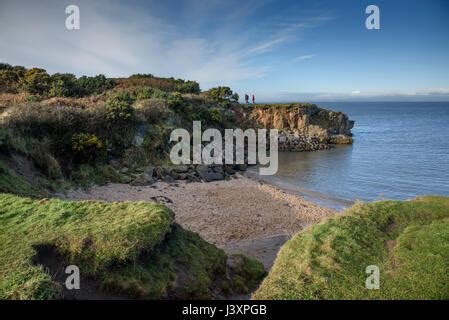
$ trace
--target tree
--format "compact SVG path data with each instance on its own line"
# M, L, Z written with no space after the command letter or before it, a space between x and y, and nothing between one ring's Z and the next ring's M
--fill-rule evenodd
M207 96L219 102L233 101L235 98L233 91L228 87L224 87L218 86L220 87L215 87L208 90L206 93Z

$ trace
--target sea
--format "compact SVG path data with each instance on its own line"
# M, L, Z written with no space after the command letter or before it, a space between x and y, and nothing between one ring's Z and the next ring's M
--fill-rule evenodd
M356 122L352 130L354 142L352 145L341 145L329 150L310 152L279 152L279 166L277 174L270 176L263 176L258 178L282 188L310 199L318 203L339 209L343 209L357 201L370 201L388 199L406 200L421 195L442 195L449 196L449 102L324 102L316 104L324 108L343 112Z

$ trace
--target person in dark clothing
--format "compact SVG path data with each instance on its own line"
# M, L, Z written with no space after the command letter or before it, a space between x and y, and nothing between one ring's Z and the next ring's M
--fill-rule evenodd
M249 102L249 98L248 94L245 94L245 99L247 105Z
M255 96L253 93L252 98L252 103L255 104Z

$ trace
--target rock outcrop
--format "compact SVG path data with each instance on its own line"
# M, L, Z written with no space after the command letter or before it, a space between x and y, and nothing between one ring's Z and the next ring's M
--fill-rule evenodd
M310 151L330 148L332 144L352 144L351 131L355 122L348 119L348 116L343 113L329 110L321 108L313 104L296 104L256 105L250 112L252 116L259 124L265 128L279 129L279 151Z

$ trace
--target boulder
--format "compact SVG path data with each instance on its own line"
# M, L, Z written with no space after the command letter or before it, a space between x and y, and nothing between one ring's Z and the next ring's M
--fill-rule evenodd
M208 166L202 165L198 165L200 166L197 166L196 170L200 178L206 182L214 181L219 180L223 180L224 176L223 172L214 172L213 168Z
M353 141L352 137L347 135L340 134L338 135L332 135L330 138L330 143L335 144L352 144L353 142Z

